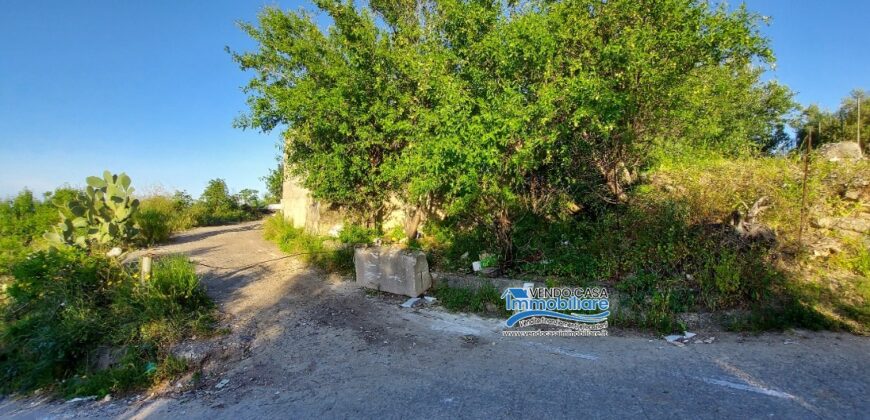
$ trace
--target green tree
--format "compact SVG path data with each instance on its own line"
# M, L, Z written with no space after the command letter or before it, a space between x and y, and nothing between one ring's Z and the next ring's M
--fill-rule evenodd
M250 209L258 209L262 207L262 203L259 197L259 191L253 189L249 189L245 188L247 189L243 189L237 194L238 202L241 206L246 207Z
M860 120L861 144L865 151L870 152L867 140L870 121L867 109L870 109L870 98L864 90L856 89L843 99L839 108L833 112L820 108L816 103L803 108L799 116L793 120L792 125L795 129L796 145L798 149L803 148L808 135L811 131L813 148L826 143L849 141L854 142L858 141L858 100L861 99L861 115Z
M212 211L227 210L231 210L237 208L237 203L230 194L226 182L222 179L217 178L209 181L201 196L200 201L204 204L206 208Z
M284 164L280 161L275 169L270 169L268 174L260 178L265 183L266 189L266 194L264 199L267 204L280 202L283 190L284 172Z
M256 70L258 74L249 84L251 114L237 122L242 126L269 131L282 123L290 127L285 134L289 175L299 175L314 196L353 208L366 221L379 221L385 213L384 205L395 188L396 180L390 176L398 155L417 134L414 123L416 105L409 92L414 86L402 67L401 56L395 49L401 36L377 25L371 10L357 8L352 3L324 0L315 3L333 19L333 28L324 35L307 13L285 13L269 7L260 14L260 29L249 24L242 27L259 43L259 51L233 55L243 68Z
M12 199L0 201L0 274L7 273L12 264L42 244L42 234L59 220L58 210L49 202L36 200L30 190L24 189Z
M774 61L766 40L758 33L759 18L742 7L734 11L697 0L616 1L578 0L515 2L445 0L358 3L320 0L314 3L332 19L332 27L324 33L305 12L288 12L267 8L260 15L258 25L246 24L242 28L258 43L257 51L232 54L242 68L256 73L246 88L251 113L238 121L239 126L267 131L286 125L288 174L298 176L315 196L347 207L363 221L378 225L392 197L401 197L415 216L437 207L456 223L487 227L495 239L505 265L513 261L513 225L522 214L554 215L565 201L622 203L653 148L674 144L717 145L723 150L770 148L790 102L790 93L779 84L760 84L758 66ZM705 117L700 127L692 123L700 116ZM720 106L711 116L704 111Z

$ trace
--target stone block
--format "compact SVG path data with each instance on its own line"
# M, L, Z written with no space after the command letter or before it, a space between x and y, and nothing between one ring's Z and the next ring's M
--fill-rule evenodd
M843 141L845 142L831 143L827 143L818 148L818 152L826 159L833 162L842 161L850 161L859 160L864 156L861 149L857 142Z
M381 291L413 297L418 297L431 287L432 281L425 254L421 252L388 247L370 247L366 248L355 248L354 259L356 275L356 282L364 287Z

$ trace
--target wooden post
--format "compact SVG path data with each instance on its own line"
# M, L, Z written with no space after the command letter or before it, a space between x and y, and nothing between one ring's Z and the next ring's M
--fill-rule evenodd
M859 151L862 157L863 155L863 150L861 140L861 127L862 123L861 118L861 109L862 95L857 95L857 142L859 147Z
M152 264L152 256L153 255L150 254L142 256L140 264L141 271L140 276L140 280L143 285L151 278Z
M803 231L805 222L807 187L808 167L810 155L812 148L812 140L811 129L809 129L807 137L807 146L804 158L803 176L802 195L800 214L800 220L798 240L799 246L803 250Z

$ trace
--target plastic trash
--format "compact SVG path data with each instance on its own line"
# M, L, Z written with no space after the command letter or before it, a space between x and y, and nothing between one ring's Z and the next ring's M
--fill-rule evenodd
M420 300L420 298L410 298L402 304L399 306L406 308L411 308L416 302Z

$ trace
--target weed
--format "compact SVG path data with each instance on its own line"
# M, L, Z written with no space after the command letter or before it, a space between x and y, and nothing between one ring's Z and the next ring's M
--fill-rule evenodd
M187 335L207 333L213 329L213 305L199 285L192 264L182 256L164 257L155 262L151 281L141 285L133 268L127 268L110 259L88 255L76 249L39 251L13 267L14 280L8 285L0 311L0 374L2 391L22 391L42 387L52 387L66 395L100 395L138 388L172 376L183 370L181 362L168 357L168 348ZM114 349L115 360L106 370L94 365L93 355L101 349Z
M306 262L327 271L331 271L343 273L350 273L353 269L353 247L348 244L343 244L324 237L308 234L303 229L294 227L291 221L286 220L283 215L279 214L267 219L264 225L264 237L276 243L282 251L288 254L297 254ZM359 239L364 237L356 233L350 239Z
M507 315L509 312L505 310L504 305L499 292L494 286L487 284L477 289L459 288L452 288L443 286L433 289L433 293L442 305L449 310L454 311L484 313L492 313L491 308L496 307L495 313L501 315Z

